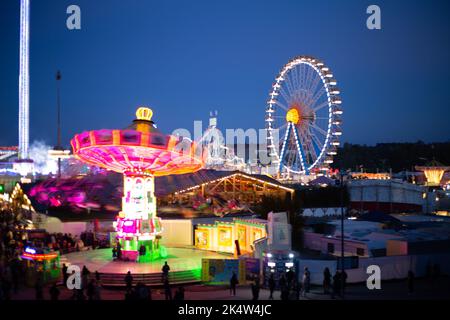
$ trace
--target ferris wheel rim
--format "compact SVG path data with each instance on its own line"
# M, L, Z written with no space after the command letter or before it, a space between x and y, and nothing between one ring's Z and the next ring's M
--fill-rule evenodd
M331 154L330 149L339 144L340 129L341 119L337 116L342 114L342 109L337 108L341 103L340 96L340 92L336 85L337 83L328 67L321 61L315 58L307 56L296 56L283 66L283 67L275 79L275 82L269 95L268 106L266 110L266 125L268 132L268 137L272 142L270 146L270 152L271 156L275 156L275 162L280 164L278 166L278 172L283 167L288 173L301 174L311 171L323 163L325 160L330 161L329 159L325 159L327 154ZM321 82L321 86L319 92L324 89L326 94L326 105L328 109L326 120L328 120L327 128L324 137L323 145L320 148L320 152L312 162L304 165L300 149L298 149L301 163L301 170L295 170L284 164L282 158L284 152L278 152L273 142L274 138L273 133L275 129L271 123L275 121L272 115L276 110L281 107L277 100L281 90L282 84L286 81L285 76L292 70L302 64L306 65L313 69L319 77ZM330 144L333 138L333 146ZM314 124L314 129L318 129ZM282 141L284 145L286 141Z

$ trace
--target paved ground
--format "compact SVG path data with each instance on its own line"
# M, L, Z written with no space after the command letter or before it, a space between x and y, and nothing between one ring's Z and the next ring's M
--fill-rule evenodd
M169 254L166 258L151 262L139 263L119 261L112 261L112 253L110 248L70 253L61 257L61 263L66 262L77 265L81 267L86 265L89 270L93 271L97 271L101 273L117 273L126 274L129 270L133 273L160 273L164 262L167 261L172 271L197 270L201 269L202 258L229 258L229 255L222 254L209 251L199 250L191 248L184 248L170 247L168 250Z
M416 280L415 285L415 291L412 295L407 293L407 286L405 281L383 282L381 290L369 290L363 285L352 285L348 287L345 298L348 300L370 300L374 299L378 300L431 299L450 299L450 277L442 277L433 284L430 280L422 279ZM185 300L250 300L252 297L250 288L247 286L238 288L236 297L230 296L229 290L225 287L220 287L197 285L185 286ZM122 300L124 297L124 289L108 289L104 288L101 292L101 298L104 300ZM301 300L328 300L332 298L328 295L324 295L321 288L314 286L306 298L302 297ZM30 300L34 299L35 295L34 289L28 288L22 288L18 293L13 295L13 300ZM161 300L165 298L162 290L156 288L152 290L152 298L155 300ZM60 300L67 300L71 298L72 292L60 286L61 292ZM261 288L260 295L260 300L266 300L269 296L269 291ZM48 288L44 289L44 298L49 300ZM280 300L280 292L278 291L273 295L276 300Z

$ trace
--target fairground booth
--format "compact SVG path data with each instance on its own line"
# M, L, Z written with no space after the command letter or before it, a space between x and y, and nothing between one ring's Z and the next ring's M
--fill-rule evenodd
M158 205L159 211L162 215L169 214L180 214L186 217L191 217L209 215L221 216L243 212L248 212L254 206L261 202L264 196L278 197L284 199L292 196L295 190L266 175L249 174L238 171L220 171L203 169L193 173L158 177L156 182L156 193L158 196Z
M60 269L60 254L56 251L50 251L45 249L29 247L26 247L24 251L21 256L21 258L25 265L25 283L29 286L34 286L39 280L42 284L50 281L59 279L61 274Z
M267 236L267 231L266 229L267 221L260 219L239 219L235 218L232 222L217 221L213 224L202 224L198 225L195 231L195 247L200 249L231 253L238 251L238 254L250 253L254 251L254 242Z

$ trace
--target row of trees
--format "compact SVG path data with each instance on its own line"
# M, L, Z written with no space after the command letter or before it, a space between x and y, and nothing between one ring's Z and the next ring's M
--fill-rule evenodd
M362 145L345 143L339 150L332 167L337 168L350 169L354 171L359 171L362 166L365 170L375 172L376 170L388 172L391 168L393 172L398 172L406 170L414 170L414 165L423 165L434 159L446 165L450 165L450 142L436 143L429 144L419 141L415 143L380 143L373 146Z

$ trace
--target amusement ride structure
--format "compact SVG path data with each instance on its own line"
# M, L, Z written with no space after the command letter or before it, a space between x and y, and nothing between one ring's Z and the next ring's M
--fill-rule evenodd
M115 223L117 234L121 247L122 257L141 262L153 260L167 255L165 248L158 243L162 232L162 227L156 211L156 199L154 193L154 177L172 174L178 174L194 172L202 168L204 163L202 148L198 147L196 143L184 138L160 133L152 119L153 112L150 108L140 107L136 113L137 118L132 125L123 130L98 130L85 132L75 135L71 142L74 155L83 162L123 174L124 180L124 191L122 201L122 210L119 214Z
M244 160L236 155L233 148L226 146L224 136L221 131L217 126L218 122L218 112L215 111L210 113L209 125L198 142L200 144L204 146L206 150L205 168L210 169L230 171L238 170L245 171L246 164Z
M303 175L324 172L328 170L339 145L339 138L342 134L341 127L341 116L343 112L341 106L340 90L336 87L337 83L330 69L320 60L307 56L297 56L289 61L281 70L276 78L269 96L268 105L266 112L266 127L268 134L268 147L272 162L276 167L275 174L281 179L289 179L296 180Z
M417 166L414 168L418 171L423 171L426 178L426 185L430 187L435 187L440 186L443 177L445 172L450 171L450 166L445 166L434 159L432 161L423 166Z

